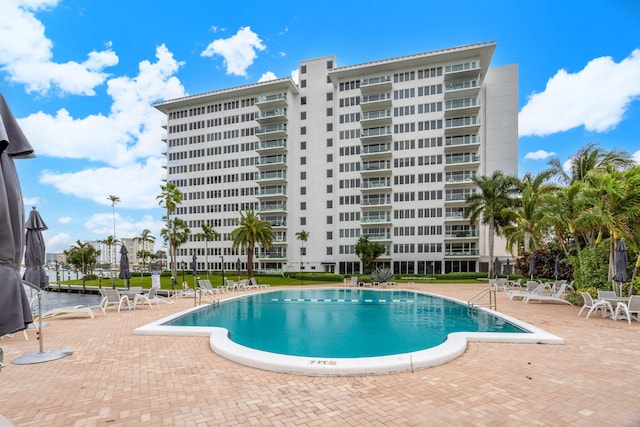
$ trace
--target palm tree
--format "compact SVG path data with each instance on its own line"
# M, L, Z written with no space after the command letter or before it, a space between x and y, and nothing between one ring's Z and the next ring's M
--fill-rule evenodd
M635 162L627 152L620 150L612 150L608 152L600 148L594 143L589 143L569 159L569 173L565 172L563 166L557 158L551 159L548 163L555 174L559 177L560 181L566 184L577 181L584 181L591 170L601 171L605 171L608 166L612 166L619 170L627 169L634 166Z
M301 284L303 284L303 257L305 250L304 245L307 241L310 233L304 230L300 230L302 231L296 232L296 239L302 242L300 254L301 259L300 263L301 267Z
M106 198L111 202L112 207L113 225L113 237L114 241L118 241L116 239L116 230L115 209L115 205L121 201L119 197L114 195L110 195ZM115 250L115 245L113 245L114 249L113 257L114 261L116 257ZM114 281L115 279L115 271L114 273ZM109 257L111 258L111 252ZM111 246L110 249L111 251Z
M488 278L494 278L493 265L493 259L495 234L500 234L503 227L509 223L505 215L505 210L513 207L517 205L517 200L515 196L520 189L521 185L520 181L517 177L505 175L500 171L496 171L490 176L473 176L472 179L478 186L480 191L469 195L466 200L466 205L464 213L473 225L480 217L483 224L488 225L488 245L489 247Z
M524 252L530 252L530 245L532 242L535 250L539 249L542 243L542 238L545 233L546 229L545 225L542 220L546 213L543 209L540 199L543 194L554 191L557 187L548 182L554 173L551 169L535 175L528 173L522 178L522 192L520 200L520 205L514 209L508 209L505 213L511 223L503 228L503 232L507 239L507 247L513 254L513 246L518 246L522 245Z
M207 223L203 223L201 226L202 232L194 235L198 238L204 239L205 243L205 263L207 274L207 280L209 277L208 251L208 241L214 241L219 240L220 236L218 232L212 226Z
M144 266L145 268L145 259L150 255L148 251L145 250L146 243L151 243L155 242L155 237L151 235L151 231L148 229L144 229L141 235L133 239L137 242L141 244L142 248L141 252L143 253L142 260L141 281L142 281Z
M174 213L178 205L182 203L182 193L175 184L168 182L165 185L161 186L161 194L155 197L159 201L159 205L167 210L167 237L172 234L170 230L171 224L170 216ZM176 259L172 257L175 252L173 248L169 247L169 256L174 259L168 259L172 273L172 281L171 285L173 290L175 284L176 266ZM170 241L166 241L170 245Z
M161 235L168 244L172 252L172 257L174 261L172 268L172 277L175 278L177 274L177 269L175 260L177 259L177 250L180 246L188 241L191 232L186 223L182 219L175 217L168 226L168 228L161 229ZM174 284L172 281L172 287Z
M231 232L229 236L233 241L233 249L242 248L247 250L247 275L249 279L253 277L253 262L254 252L256 244L260 244L263 249L270 249L274 238L272 228L270 223L259 219L258 215L252 210L244 212L240 212L240 218L237 222L239 226Z

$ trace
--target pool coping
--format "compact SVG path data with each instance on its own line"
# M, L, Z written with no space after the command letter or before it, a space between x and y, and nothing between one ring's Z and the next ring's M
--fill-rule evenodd
M476 309L488 312L526 331L522 333L458 332L449 334L445 342L433 348L407 353L385 356L354 358L331 358L292 356L272 353L254 349L237 344L229 339L227 329L219 327L164 326L164 323L203 307L198 305L135 329L134 335L195 336L209 337L210 348L216 353L228 359L244 365L271 371L318 376L336 376L382 374L388 374L402 372L410 372L443 364L455 359L464 353L469 342L483 342L562 345L564 340L537 327L505 314L483 307L476 307ZM466 305L466 301L437 294L419 291L411 291L427 295L432 295ZM248 296L244 294L230 297L223 301L227 301ZM341 287L322 289L343 289ZM276 289L261 291L270 292Z

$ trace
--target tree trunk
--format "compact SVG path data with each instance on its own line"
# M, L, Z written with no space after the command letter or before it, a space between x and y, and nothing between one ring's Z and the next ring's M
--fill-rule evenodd
M254 252L253 247L248 247L247 250L247 279L251 279L253 276L253 258Z
M489 223L489 227L488 231L489 235L488 237L489 255L489 259L488 278L490 279L494 277L493 266L494 241L495 229L494 218L490 218Z

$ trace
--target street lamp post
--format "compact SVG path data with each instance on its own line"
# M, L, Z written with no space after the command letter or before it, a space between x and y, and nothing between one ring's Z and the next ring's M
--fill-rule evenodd
M224 265L224 258L225 257L221 256L221 262L222 280L222 285L224 288L225 284L225 280Z

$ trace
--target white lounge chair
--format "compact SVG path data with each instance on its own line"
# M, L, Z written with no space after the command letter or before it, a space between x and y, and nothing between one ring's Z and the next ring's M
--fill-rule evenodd
M622 302L618 302L616 307L615 312L613 319L626 318L629 324L631 324L631 319L634 318L640 323L640 295L631 295L629 299L628 303Z
M48 311L42 314L42 319L51 318L57 316L79 313L84 313L88 314L91 319L94 319L94 314L92 310L89 306L81 305L72 306L56 308Z
M531 290L512 290L508 292L508 296L511 301L514 298L524 298L531 295L542 295L546 289L546 285L543 283L538 283L536 287Z
M609 301L604 300L600 299L594 301L589 292L580 292L584 300L584 304L578 313L578 318L586 307L589 309L586 318L589 318L591 314L595 311L600 310L603 318L613 315L613 310L612 306Z
M127 304L127 308L131 309L131 301L127 295L121 295L117 289L100 288L100 292L103 297L100 304L100 307L104 315L106 315L106 310L108 306L112 305L119 312L123 304L125 303Z
M358 286L358 277L356 276L352 276L347 284L347 286L355 287Z
M142 304L147 303L151 309L153 309L152 302L156 302L156 305L159 305L158 301L155 298L157 290L156 288L150 288L148 293L137 293L134 297L134 307L137 306L138 302L141 302Z
M563 297L567 284L563 282L552 295L536 294L532 294L528 295L523 298L524 302L527 303L532 300L543 302L544 301L554 302L556 301L566 303L570 305L572 304Z
M248 287L252 289L261 289L268 288L271 286L268 284L258 284L256 279L253 277L249 279Z

